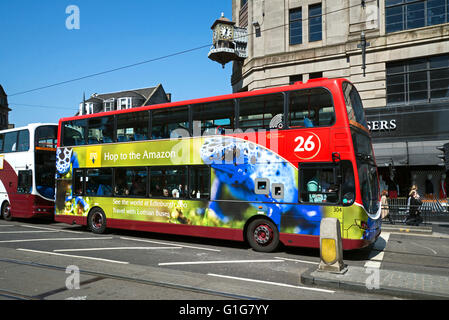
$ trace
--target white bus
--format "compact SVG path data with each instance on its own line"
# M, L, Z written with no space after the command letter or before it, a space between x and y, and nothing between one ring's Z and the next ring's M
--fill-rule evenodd
M54 124L35 123L22 127L0 131L0 193L1 217L8 221L14 218L22 218L43 217L54 218L54 190L57 137L58 126Z

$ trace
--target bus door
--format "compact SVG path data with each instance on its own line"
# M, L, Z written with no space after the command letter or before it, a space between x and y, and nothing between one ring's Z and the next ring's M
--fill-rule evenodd
M32 210L33 198L31 194L32 190L32 184L33 170L26 170L18 169L17 172L17 186L14 199L11 199L11 209L14 216L22 217L32 215Z

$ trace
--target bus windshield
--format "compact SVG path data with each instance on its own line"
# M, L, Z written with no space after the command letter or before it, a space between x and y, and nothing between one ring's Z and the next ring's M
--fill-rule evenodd
M57 126L42 126L35 129L35 144L36 148L35 157L35 175L36 189L39 194L48 199L54 199L55 189L55 170L56 154L54 148L56 148L57 138Z
M363 205L369 214L376 214L379 208L379 189L377 175L377 168L374 159L373 152L371 146L371 141L370 137L363 133L360 133L353 129L352 130L352 137L356 154L357 169L358 171L360 187Z
M54 148L54 150L57 146L57 130L58 130L57 126L41 126L37 128L36 127L35 136L35 146L37 147L50 148Z
M350 123L352 121L362 125L368 130L368 128L365 117L362 101L358 92L352 84L348 82L344 82L342 85L346 107L347 112Z

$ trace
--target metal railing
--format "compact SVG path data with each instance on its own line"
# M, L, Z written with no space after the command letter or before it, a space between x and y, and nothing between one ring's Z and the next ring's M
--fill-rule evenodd
M428 224L433 221L438 220L442 218L449 218L449 212L448 199L422 198L422 204L419 208L420 216L422 220L419 224ZM388 216L382 220L384 223L399 224L405 224L410 223L409 217L410 217L409 211L410 207L408 204L408 198L402 198L388 199L388 205L382 207L383 210L388 210Z

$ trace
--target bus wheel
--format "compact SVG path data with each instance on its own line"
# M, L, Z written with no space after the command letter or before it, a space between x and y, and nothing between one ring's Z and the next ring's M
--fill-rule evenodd
M94 233L99 234L103 234L106 229L106 217L103 211L99 208L94 208L90 213L88 217L88 226L90 230Z
M11 211L10 213L10 208L11 208L9 203L7 202L6 202L2 205L1 214L2 218L7 221L11 221L12 220Z
M249 224L246 233L246 237L248 242L253 249L260 252L271 252L275 250L279 245L279 233L275 224L270 221L266 219L256 219Z

